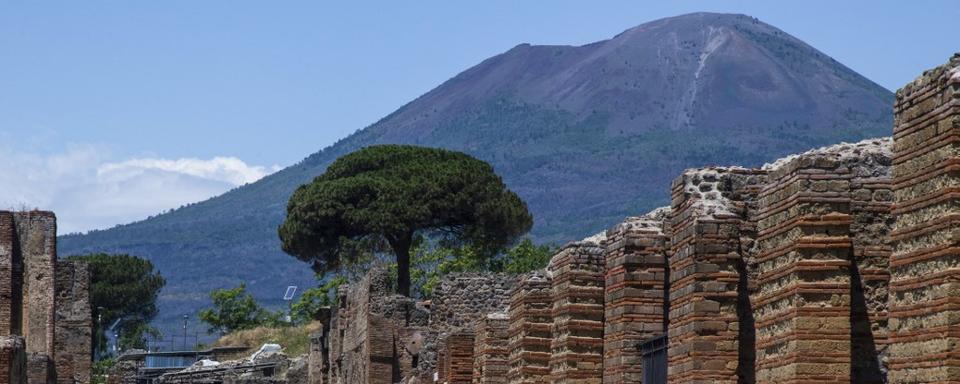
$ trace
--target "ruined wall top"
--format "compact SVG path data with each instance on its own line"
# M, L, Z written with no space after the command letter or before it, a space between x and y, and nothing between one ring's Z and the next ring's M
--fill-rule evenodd
M893 155L892 151L893 141L891 137L885 137L864 140L856 143L843 143L814 149L806 152L785 157L764 165L763 169L769 172L771 178L776 179L791 173L801 168L835 168L840 165L847 167L852 175L858 177L891 177L890 166Z
M430 324L436 329L443 331L450 331L457 328L468 327L472 328L475 322L492 312L506 312L510 297L510 292L514 289L518 277L503 273L478 272L452 273L443 278L434 291L431 307Z
M673 181L672 190L673 201L670 206L676 209L683 207L688 214L695 213L698 218L710 218L736 216L742 215L743 207L741 195L747 185L758 185L765 179L766 170L754 169L732 166L734 167L711 167L688 169Z
M670 216L671 208L668 206L657 208L643 215L627 217L624 221L615 225L606 231L605 235L608 240L622 234L630 232L645 232L663 234L664 221Z

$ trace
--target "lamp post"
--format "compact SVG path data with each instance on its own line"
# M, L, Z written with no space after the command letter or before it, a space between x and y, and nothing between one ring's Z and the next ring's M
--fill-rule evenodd
M187 350L187 344L186 346L187 340L187 322L189 317L187 314L183 314L183 346L184 350Z

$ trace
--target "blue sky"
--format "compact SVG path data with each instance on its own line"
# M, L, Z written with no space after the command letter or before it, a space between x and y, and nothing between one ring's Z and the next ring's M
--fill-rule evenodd
M481 1L330 2L162 1L5 2L0 7L0 183L16 186L0 193L0 206L52 208L59 212L62 232L112 226L217 194L291 164L378 119L472 65L521 43L579 45L608 38L626 29L651 20L697 11L744 13L783 29L889 89L895 89L960 50L954 23L960 18L960 6L951 1L898 2L772 1L687 1L665 2L615 1Z

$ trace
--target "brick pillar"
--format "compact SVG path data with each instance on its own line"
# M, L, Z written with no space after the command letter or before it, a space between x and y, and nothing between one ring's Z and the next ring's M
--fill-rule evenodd
M0 338L0 383L19 384L26 384L26 360L25 343L22 337L16 336L4 336Z
M28 353L26 362L27 372L27 384L56 384L56 377L54 364L49 355L42 353Z
M764 180L763 171L734 168L706 168L687 171L673 182L670 221L671 244L670 261L668 379L670 383L710 382L717 383L733 383L752 380L753 350L752 313L748 296L749 282L749 267L748 252L744 247L752 241L749 209L758 185Z
M15 212L14 219L24 266L24 283L23 334L26 340L27 353L44 353L52 356L55 351L54 343L55 323L55 268L57 256L56 251L56 218L52 212L43 211Z
M960 55L954 55L947 64L926 72L918 79L897 91L895 110L893 183L896 223L890 237L894 248L890 263L889 352L889 382L960 382L960 319L960 248L956 231L960 224L960 68Z
M552 319L551 279L541 271L536 271L524 276L513 290L508 311L509 323L508 327L509 343L509 364L508 379L510 384L548 384L549 368Z
M0 211L0 336L18 335L22 333L21 329L23 298L22 299L23 266L17 239L13 213L8 211Z
M91 348L93 324L90 297L90 269L86 263L80 262L60 261L57 266L56 277L56 320L55 344L56 352L55 363L57 371L58 382L64 384L71 384L75 382L85 383L90 381L91 371Z
M753 301L755 307L757 331L757 383L850 382L851 249L850 180L852 176L840 159L828 153L802 155L771 171L770 182L761 195L758 221L760 249L758 291Z
M605 263L601 236L566 244L551 260L548 269L552 276L553 319L551 348L550 371L551 382L556 384L577 383L602 383L603 367L603 346L604 278Z
M605 284L604 349L603 380L604 384L639 384L642 380L642 357L638 346L643 340L666 333L665 305L667 280L666 263L669 238L663 231L663 222L669 212L669 208L659 209L641 217L632 217L608 231L605 252L606 267Z
M473 370L473 384L507 384L507 377L509 352L508 345L509 338L508 333L508 325L509 321L506 313L492 313L477 322L475 329L475 345L474 354L475 358Z
M449 384L470 384L472 381L472 376L474 361L474 345L475 337L472 330L464 330L449 334L443 341L443 345L441 351L443 357L442 361L443 367L440 378L442 382Z

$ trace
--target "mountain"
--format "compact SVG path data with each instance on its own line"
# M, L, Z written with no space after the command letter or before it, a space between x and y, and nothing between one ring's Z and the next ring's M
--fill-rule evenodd
M204 305L209 290L245 281L256 296L276 302L286 285L309 285L313 280L308 267L281 252L275 228L283 221L286 201L293 189L320 174L337 157L364 146L379 143L405 143L461 150L492 163L510 187L526 200L536 219L532 234L538 241L559 243L602 230L627 215L637 214L668 203L669 182L685 168L715 164L755 166L793 152L833 143L889 135L892 124L892 93L783 31L745 15L695 13L646 23L606 40L582 46L542 46L522 44L477 64L371 125L277 173L220 196L142 221L81 235L61 236L60 253L123 252L149 257L169 280L161 299L162 322L169 322Z

